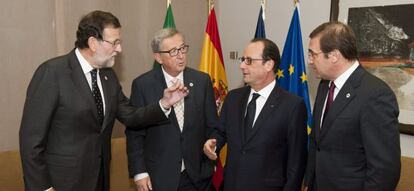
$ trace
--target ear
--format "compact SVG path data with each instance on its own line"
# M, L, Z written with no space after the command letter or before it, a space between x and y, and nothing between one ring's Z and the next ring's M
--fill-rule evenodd
M153 55L155 59L158 63L163 64L162 61L160 53L153 53Z
M90 49L94 52L95 52L98 46L98 42L99 43L97 39L96 38L91 36L91 37L88 38L88 43L89 49Z
M337 63L342 55L341 54L339 51L339 50L336 49L329 53L330 55L331 60L333 63Z
M274 68L275 62L273 60L269 60L264 63L264 64L266 71L273 71L273 66Z

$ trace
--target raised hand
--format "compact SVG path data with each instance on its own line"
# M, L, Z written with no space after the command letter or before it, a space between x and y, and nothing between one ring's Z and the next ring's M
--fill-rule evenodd
M170 87L165 89L164 91L163 98L159 101L161 101L161 104L164 109L168 109L173 105L178 102L186 96L188 95L189 91L187 87L185 87L183 83L178 80Z

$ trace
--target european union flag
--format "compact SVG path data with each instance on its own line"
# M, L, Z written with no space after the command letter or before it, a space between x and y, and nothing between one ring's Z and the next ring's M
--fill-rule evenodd
M262 6L261 6L259 14L257 23L256 28L255 34L254 38L266 38L265 30L265 26L263 18L263 11Z
M290 25L287 37L285 43L281 60L281 64L277 72L277 82L280 86L288 91L297 95L303 97L307 108L308 120L307 118L308 130L308 135L311 129L310 129L312 122L312 117L310 104L309 99L307 79L303 50L300 22L298 9L298 5L297 3L294 12Z

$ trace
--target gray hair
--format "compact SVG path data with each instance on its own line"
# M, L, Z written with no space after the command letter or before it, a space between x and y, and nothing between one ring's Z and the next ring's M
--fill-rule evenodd
M177 34L180 34L182 37L182 34L177 30L173 28L164 28L166 29L162 29L156 32L151 42L151 46L153 53L160 51L163 40L171 37Z

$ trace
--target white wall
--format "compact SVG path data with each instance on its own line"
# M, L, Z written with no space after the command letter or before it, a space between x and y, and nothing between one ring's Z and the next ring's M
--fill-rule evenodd
M240 57L243 49L249 41L254 36L259 9L261 0L223 0L221 1L216 1L216 9L218 20L221 42L229 87L231 89L239 87L243 84L238 64L236 60L230 60L229 55L230 51L237 51ZM266 17L265 21L266 29L266 36L277 44L282 53L285 40L294 9L293 0L282 1L268 0L266 7ZM309 0L305 1L301 1L300 8L300 16L305 55L307 54L307 48L309 40L308 36L312 30L320 24L329 20L330 8L330 0ZM414 136L405 135L401 135L401 150L403 156L407 156L414 157ZM340 19L345 18L346 9L359 3L359 6L372 6L372 1L346 0L348 1L340 1ZM319 82L308 69L308 75L311 106L313 104L316 93L317 86ZM414 3L414 0L397 0L403 4ZM395 1L378 1L384 5L395 4Z

